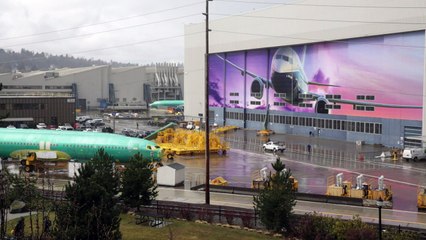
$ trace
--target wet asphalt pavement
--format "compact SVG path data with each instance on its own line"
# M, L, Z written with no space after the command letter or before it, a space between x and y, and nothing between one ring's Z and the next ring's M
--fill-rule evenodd
M226 155L211 154L210 163L210 178L212 179L218 176L225 178L231 186L251 187L252 179L261 168L266 167L272 170L271 165L278 155L299 182L299 192L325 194L327 186L327 179L330 179L329 183L334 184L335 175L342 172L345 180L351 181L355 185L358 174L364 174L366 182L371 183L372 187L376 189L378 177L384 175L386 186L390 186L393 193L393 209L409 211L417 211L417 191L418 185L426 185L426 161L408 163L403 160L394 161L389 158L382 159L378 157L386 148L379 146L368 145L358 146L352 142L334 141L316 137L279 134L271 135L269 140L284 142L287 148L284 153L273 154L262 150L262 144L266 142L268 138L257 136L255 131L239 130L221 135L229 144L231 148ZM186 166L186 185L193 186L205 182L205 155L195 155L193 156L176 156L173 161L166 160L166 162L177 162ZM116 125L116 133L123 128L136 128L136 120L117 120ZM152 130L152 126L147 126L144 121L137 121L140 130ZM312 145L312 151L308 154L307 145Z

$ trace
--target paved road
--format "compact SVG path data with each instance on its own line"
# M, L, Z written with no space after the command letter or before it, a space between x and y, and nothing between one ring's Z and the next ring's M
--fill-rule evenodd
M270 135L270 140L285 142L287 150L279 156L299 181L299 192L305 192L322 194L326 192L328 178L333 181L336 174L342 172L345 180L349 180L355 185L358 174L364 174L366 181L371 183L373 187L377 187L377 180L382 174L385 178L385 184L391 187L393 194L393 209L407 211L417 211L416 198L418 185L426 185L426 161L407 163L401 160L396 161L377 158L386 149L380 146L366 145L358 146L354 143L322 139L317 137L287 135L283 134ZM261 150L261 146L267 139L256 136L254 131L239 130L223 136L232 147L225 157L215 154L211 154L210 167L210 177L223 176L232 186L239 186L250 187L253 175L260 169L266 166L271 169L271 163L275 161L276 155L269 153L265 153ZM205 159L203 154L198 156L177 156L173 162L178 162L186 166L186 184L193 185L205 182ZM136 122L132 120L120 120L116 125L116 129L136 127ZM139 121L139 128L150 129L143 122ZM308 144L312 146L312 153L308 155L307 148Z

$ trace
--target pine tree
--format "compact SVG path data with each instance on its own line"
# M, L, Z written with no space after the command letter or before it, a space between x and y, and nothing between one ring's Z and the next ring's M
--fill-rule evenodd
M291 170L285 170L285 166L278 157L276 162L272 165L276 172L276 173L268 177L269 184L266 184L266 187L259 192L259 195L254 197L254 206L259 215L260 219L267 229L277 232L282 232L289 228L291 220L293 216L292 210L295 205L295 192L292 187L292 183L290 179L291 174Z
M102 148L95 154L94 158L82 166L74 178L74 183L68 184L65 188L65 202L57 206L54 233L56 239L121 239L121 234L119 230L120 222L120 210L117 204L117 195L119 191L119 177L115 169L112 156L108 155Z
M140 205L149 205L156 197L158 193L156 190L156 187L152 177L153 170L153 166L149 160L143 158L141 154L136 154L131 158L127 167L123 174L122 183L122 193L121 198L123 199L124 203L131 207L136 207L138 212L140 211Z

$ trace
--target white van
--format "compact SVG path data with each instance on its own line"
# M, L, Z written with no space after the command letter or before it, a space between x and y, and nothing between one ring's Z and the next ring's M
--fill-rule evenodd
M426 158L425 148L407 148L405 149L404 149L402 157L407 161L411 160L415 160L414 161Z

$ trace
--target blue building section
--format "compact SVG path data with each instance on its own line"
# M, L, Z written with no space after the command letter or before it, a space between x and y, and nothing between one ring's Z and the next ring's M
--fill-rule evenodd
M215 122L220 125L234 125L243 128L254 130L260 130L264 128L266 122L267 128L272 130L277 133L308 136L311 134L315 137L353 142L361 141L367 144L379 144L390 147L396 147L400 148L405 147L407 141L406 137L410 136L410 132L414 132L421 133L422 122L415 120L389 119L349 116L312 113L294 112L270 111L268 119L266 119L267 114L267 110L261 110L237 108L228 108L210 107L210 111L214 111ZM410 142L410 146L416 143Z

